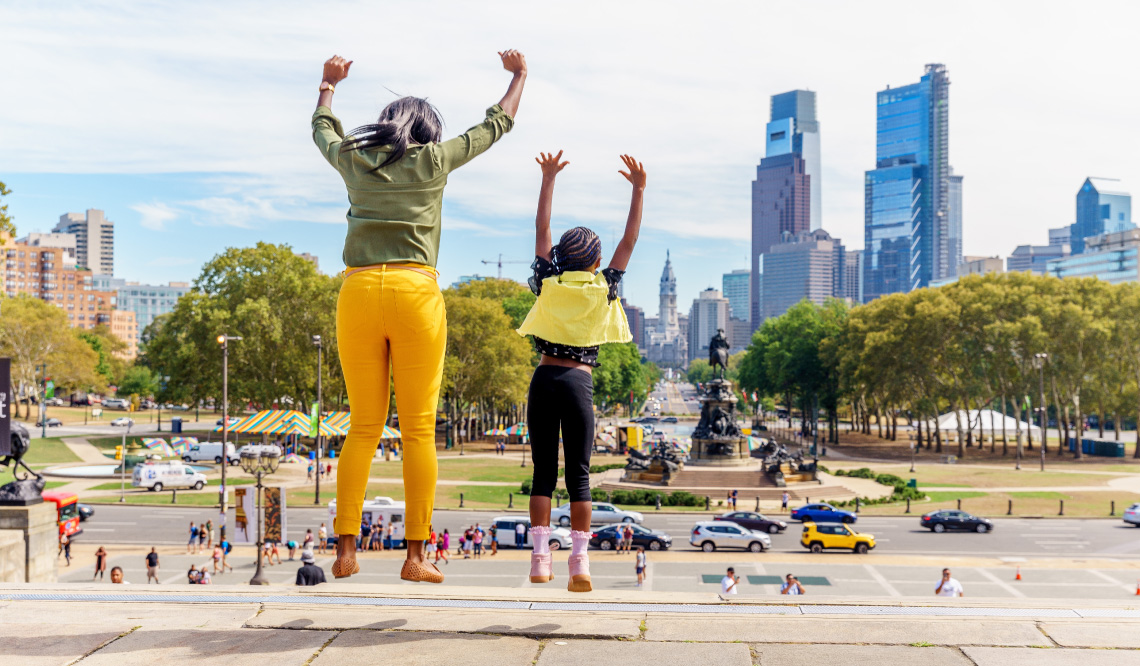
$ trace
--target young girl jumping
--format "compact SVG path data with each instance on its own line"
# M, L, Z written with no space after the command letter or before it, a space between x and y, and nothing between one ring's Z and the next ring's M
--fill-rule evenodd
M552 247L550 220L555 177L569 162L560 162L562 151L555 155L542 153L537 159L543 174L536 224L536 254L530 286L538 298L518 332L523 335L534 335L535 348L542 355L529 389L527 418L534 465L530 506L532 553L530 582L541 583L553 580L549 547L551 500L557 481L559 436L561 432L566 466L565 481L571 504L572 552L569 558L569 592L592 591L587 552L591 519L589 470L594 434L592 367L597 366L600 344L628 342L633 338L616 292L635 246L641 222L646 175L642 165L628 155L620 156L628 171L619 171L634 187L624 235L614 252L609 267L598 273L601 262L601 242L594 232L582 226L567 230Z

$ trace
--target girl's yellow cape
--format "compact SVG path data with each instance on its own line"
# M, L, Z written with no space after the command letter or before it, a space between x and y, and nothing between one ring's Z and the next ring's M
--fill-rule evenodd
M603 274L584 271L568 271L543 280L541 293L517 332L521 335L534 335L552 343L581 347L598 346L605 343L624 343L632 340L627 318L619 300L608 301L609 287Z

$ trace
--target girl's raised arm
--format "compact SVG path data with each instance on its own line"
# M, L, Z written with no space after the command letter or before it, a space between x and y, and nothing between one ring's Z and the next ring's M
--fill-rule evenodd
M536 159L542 170L542 180L539 203L536 218L536 238L535 255L549 261L551 260L552 239L550 229L550 220L554 187L556 175L570 162L559 162L564 152L560 150L556 155L548 153L541 153Z
M630 208L624 233L622 238L615 250L609 267L621 271L625 271L637 241L642 220L643 196L646 183L646 174L643 165L630 156L622 154L621 158L628 171L619 171L633 186Z

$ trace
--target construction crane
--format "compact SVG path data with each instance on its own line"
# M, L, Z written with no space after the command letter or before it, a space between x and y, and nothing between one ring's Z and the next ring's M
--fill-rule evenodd
M503 264L529 264L529 261L517 260L504 260L502 254L500 254L497 260L482 260L481 264L488 265L497 265L498 273L498 279L502 279L502 272Z

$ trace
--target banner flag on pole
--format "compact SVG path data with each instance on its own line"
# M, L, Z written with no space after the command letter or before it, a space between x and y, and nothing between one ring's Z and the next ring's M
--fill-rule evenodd
M317 437L319 433L319 407L317 402L314 402L311 407L310 422L310 430L309 437Z

